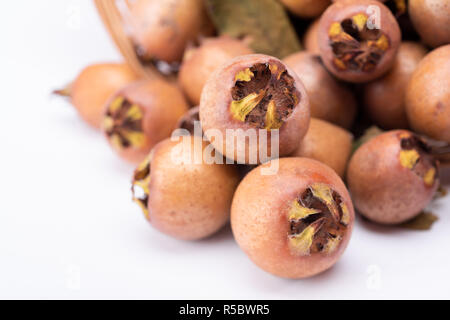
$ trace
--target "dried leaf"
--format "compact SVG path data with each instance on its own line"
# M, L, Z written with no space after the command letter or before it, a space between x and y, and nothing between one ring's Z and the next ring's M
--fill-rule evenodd
M256 52L282 58L297 51L301 50L300 42L290 21L282 5L276 0L205 0L211 17L220 34L226 34L233 37L248 40L251 48Z
M413 230L424 230L422 231L430 230L433 224L438 220L437 216L430 212L423 212L420 214L415 218L407 222L400 225L400 227Z

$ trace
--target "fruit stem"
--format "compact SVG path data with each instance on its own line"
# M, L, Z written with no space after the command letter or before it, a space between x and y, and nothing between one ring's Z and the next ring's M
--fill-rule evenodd
M72 93L72 85L70 84L65 87L61 89L59 89L52 91L52 94L57 95L63 97L65 97L70 98Z
M443 146L432 146L431 149L431 154L436 156L449 155L450 155L450 144L447 144Z

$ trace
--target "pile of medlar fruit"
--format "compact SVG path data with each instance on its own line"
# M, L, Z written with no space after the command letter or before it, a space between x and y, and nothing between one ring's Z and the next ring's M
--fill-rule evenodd
M86 67L71 84L54 93L68 97L83 119L92 126L101 130L107 141L121 158L137 165L132 178L132 197L153 227L167 235L182 240L197 240L209 237L229 223L237 243L256 265L274 275L287 278L311 277L332 267L341 257L350 241L357 213L366 220L385 225L401 225L417 218L436 196L440 183L440 170L450 163L450 6L449 1L395 0L273 0L273 6L285 13L282 26L292 27L305 49L282 56L269 55L242 31L246 21L230 26L231 19L217 16L211 0L139 0L130 2L124 21L130 43L143 65L153 64L156 70L143 79L126 64L101 63ZM258 7L259 0L230 1L230 5ZM171 66L169 74L160 68L161 63ZM273 43L274 52L284 43ZM259 21L256 13L252 21Z

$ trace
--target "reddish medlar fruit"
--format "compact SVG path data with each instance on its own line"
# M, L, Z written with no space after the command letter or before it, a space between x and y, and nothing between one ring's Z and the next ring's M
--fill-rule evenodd
M320 19L315 19L309 26L306 31L303 39L303 43L306 50L311 53L315 55L320 55L320 51L318 42L318 38L317 33L319 25Z
M298 16L304 18L312 18L320 16L330 3L330 0L281 0L282 3L287 7L289 11Z
M197 105L200 103L200 99L201 93L206 82L211 73L218 67L224 64L233 58L239 56L254 53L243 41L237 40L227 36L223 36L218 38L212 38L204 40L201 46L197 48L188 49L185 54L179 73L178 78L181 87L186 94L192 104Z
M224 226L229 219L232 198L240 178L235 166L222 164L208 164L204 161L203 154L207 148L212 149L201 137L185 136L178 142L167 139L156 145L150 155L136 170L133 179L133 199L143 210L145 216L152 225L160 231L175 238L187 240L196 240L210 236ZM200 161L196 162L198 156Z
M406 111L409 122L412 128L416 131L427 135L432 138L450 143L450 45L446 45L434 50L425 57L418 66L412 76L406 91Z
M297 157L304 157L314 159L323 163L334 169L339 176L343 177L352 151L353 135L348 131L323 120L311 118L310 125L307 134L301 142L299 148L290 156Z
M408 5L408 9L410 17L417 32L428 46L436 47L450 43L450 2L447 0L409 0Z
M110 100L107 105L103 122L103 130L108 140L117 153L124 159L133 163L138 163L144 159L153 146L162 140L168 138L176 127L178 121L189 108L182 93L174 84L164 80L155 78L155 79L138 82L130 85L118 91Z
M303 278L312 276L324 271L336 263L344 251L351 237L354 219L354 209L348 192L343 182L333 170L317 161L305 158L283 158L278 160L273 160L251 171L242 181L236 191L231 208L231 222L233 233L238 244L254 263L269 273L286 278ZM274 175L265 175L264 170L273 165L274 161L279 161L278 172Z
M376 124L386 129L391 129L408 128L408 121L405 108L405 93L410 79L416 68L427 52L426 48L420 44L412 42L403 42L400 47L393 68L384 76L365 85L363 90L364 104L369 115Z
M91 65L85 68L70 85L63 89L54 91L54 94L68 97L73 105L76 109L81 117L90 125L100 129L103 117L105 104L114 93L121 88L137 80L138 78L129 67L127 64L117 63L103 63Z
M247 164L264 161L261 156L261 148L266 148L267 155L273 155L272 144L272 134L279 134L279 156L285 156L293 152L307 131L310 117L309 102L304 86L295 73L279 60L273 57L265 55L247 55L236 58L219 68L211 75L204 88L201 99L200 108L200 118L203 130L216 149L228 158L243 164ZM261 141L261 135L267 133L267 141ZM220 135L222 139L217 139L216 134Z
M340 83L330 75L323 65L320 57L308 52L304 51L288 56L283 60L298 76L304 85L310 101L311 117L322 119L336 124L349 129L352 125L356 114L357 106L357 102L351 91L344 85Z
M422 211L432 199L439 185L438 170L438 162L431 153L431 149L423 139L407 130L395 130L376 136L357 149L350 161L347 171L347 182L357 211L370 220L383 224L398 224L412 219Z
M185 48L188 42L193 41L202 34L207 35L211 33L212 28L209 20L202 0L137 0L130 3L129 15L126 16L130 31L131 37L137 48L137 51L143 60L149 60L154 59L169 62L177 62L181 60Z
M320 20L318 34L318 41L322 59L328 70L340 79L351 82L366 82L376 79L388 71L393 64L401 39L401 34L399 26L395 18L387 7L378 1L372 0L343 0L335 3L328 8L322 16Z

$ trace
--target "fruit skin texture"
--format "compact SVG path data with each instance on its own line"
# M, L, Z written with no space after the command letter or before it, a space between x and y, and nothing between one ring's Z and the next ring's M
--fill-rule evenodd
M243 55L252 54L253 52L245 43L227 36L220 36L222 37L205 39L200 47L187 50L179 72L178 79L180 85L191 103L194 105L199 105L202 90L210 74L218 67L224 64L233 58Z
M298 76L304 85L310 101L311 117L322 119L336 124L345 128L351 128L357 111L357 102L351 91L344 85L340 83L328 73L321 61L320 57L305 51L288 56L283 60Z
M235 84L235 78L238 73L245 69L253 66L259 63L270 63L274 62L284 65L281 61L276 58L270 56L259 54L253 54L235 58L225 65L215 70L206 83L201 97L200 110L200 119L202 127L205 132L210 129L218 129L226 138L226 129L242 129L245 131L249 129L255 129L250 124L234 119L230 111L230 105L232 101L231 91ZM285 66L288 74L294 79L295 84L295 88L300 94L300 100L295 107L291 115L284 123L279 130L279 156L285 156L291 154L297 146L306 133L309 125L310 115L309 99L307 95L304 87L300 80L294 72ZM222 145L213 140L214 147L221 153L229 159L238 160L238 155L244 153L245 157L244 161L240 161L241 164L250 164L250 159L249 154L258 154L258 162L262 162L259 158L259 143L255 144L246 143L241 150L239 147L227 147L226 139L224 137ZM270 139L271 140L270 130L267 135L267 154L272 155Z
M391 225L408 221L418 215L432 199L434 194L439 184L437 177L432 186L427 186L422 178L408 168L402 166L399 160L400 148L400 138L401 134L412 135L408 130L393 130L375 137L357 149L350 161L347 171L347 182L355 207L362 215L371 220L378 223Z
M410 78L420 62L427 53L426 48L420 44L412 42L403 42L400 47L393 67L386 75L365 85L364 90L364 104L372 120L378 125L386 129L391 129L408 128L409 126L405 108L405 94Z
M152 58L169 62L176 62L181 60L186 46L189 41L193 41L204 32L207 36L211 31L211 26L206 14L202 0L138 0L130 5L130 16L127 22L130 26L131 37L141 53L145 60Z
M376 79L388 71L393 65L401 40L401 33L400 28L395 18L387 7L378 1L372 0L342 0L334 3L325 11L320 19L318 34L318 41L322 59L327 69L338 78L345 81L357 83L367 82ZM380 9L380 20L381 31L385 34L389 41L389 47L384 53L374 69L370 71L343 69L339 69L333 61L335 56L331 47L329 34L332 24L336 22L341 22L354 16L363 13L367 15L367 11L370 6L375 6Z
M153 226L160 231L175 238L187 240L196 240L210 236L224 226L229 219L231 203L234 192L239 182L239 175L235 166L218 164L194 164L191 157L182 153L182 159L187 163L179 164L172 162L172 151L179 144L194 148L194 143L199 143L201 153L209 143L202 141L202 137L193 137L187 136L180 142L173 142L168 139L158 144L154 149L151 164L151 175L149 187L149 196L148 203L149 215L148 219Z
M344 177L345 172L350 156L352 149L353 135L348 131L323 120L311 118L310 126L306 135L300 144L299 148L290 156L295 157L304 157L314 159L327 165L334 170L340 177Z
M300 17L305 18L313 18L319 16L326 8L330 4L330 0L280 0L291 12Z
M132 84L118 91L110 100L107 106L118 97L124 97L132 104L138 105L143 112L142 126L145 139L143 145L138 147L118 148L113 145L108 137L107 137L113 148L119 155L122 158L131 163L137 164L143 160L154 146L159 142L169 137L177 125L178 121L187 111L189 107L181 91L177 86L163 79L155 78L156 79L140 81Z
M279 162L279 169L277 175L261 175L261 168L268 166L270 163L265 164L251 171L243 180L236 191L232 204L231 215L231 222L233 233L238 244L254 263L264 270L279 277L290 278L304 278L313 276L328 269L336 263L346 248L351 236L354 219L354 209L347 190L343 182L333 170L320 162L311 159L301 158L281 158ZM286 219L288 204L312 183L323 183L332 187L336 192L340 194L349 210L350 217L347 230L338 248L332 254L312 254L308 256L300 256L293 253L289 246L287 237L290 226Z
M90 125L95 128L100 128L103 117L105 104L114 93L121 88L139 79L128 66L127 64L119 63L102 63L88 66L82 71L68 89L69 98L83 119Z
M305 49L315 55L320 55L319 45L318 42L317 35L320 19L318 18L311 23L305 33L303 40L303 42Z
M450 43L450 2L441 0L410 0L408 3L408 11L411 19L416 30L426 44L432 47L436 47Z
M450 143L450 44L436 49L431 52L422 60L412 76L406 91L406 110L409 122L412 128L416 131L427 135L432 138Z

